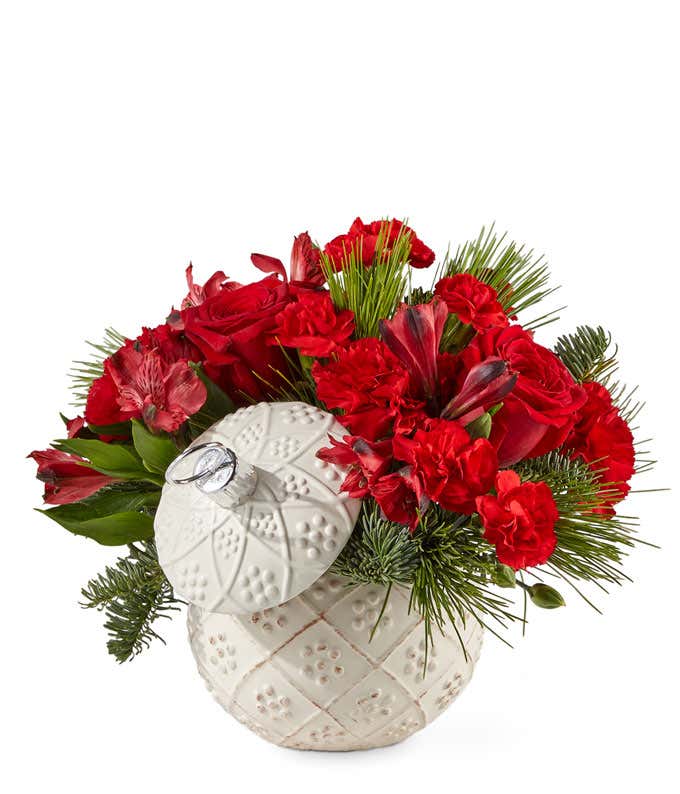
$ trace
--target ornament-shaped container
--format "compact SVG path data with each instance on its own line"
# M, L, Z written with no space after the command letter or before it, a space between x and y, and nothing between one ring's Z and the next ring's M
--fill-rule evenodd
M340 438L347 433L334 416L304 403L263 403L236 411L207 431L170 468L155 523L159 561L178 594L189 601L189 640L201 675L220 704L242 723L270 742L298 749L337 750L369 749L398 742L426 725L448 706L469 681L480 650L483 631L471 616L439 635L426 655L424 627L417 614L409 610L409 593L393 587L384 609L385 589L374 585L355 587L327 571L351 535L362 503L339 491L346 471L315 456L330 437Z

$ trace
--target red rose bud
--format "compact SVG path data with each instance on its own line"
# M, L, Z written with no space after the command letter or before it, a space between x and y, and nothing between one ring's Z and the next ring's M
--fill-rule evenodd
M464 382L462 389L447 405L441 413L442 418L451 419L457 419L461 424L465 425L473 421L489 407L501 401L514 387L517 380L518 374L511 370L507 362L499 357L490 357L471 368Z
M445 304L439 301L434 301L429 303L413 306L402 304L392 320L381 320L380 325L380 333L386 345L397 357L408 371L412 387L417 395L429 400L434 399L437 383L437 360L442 333L448 314Z

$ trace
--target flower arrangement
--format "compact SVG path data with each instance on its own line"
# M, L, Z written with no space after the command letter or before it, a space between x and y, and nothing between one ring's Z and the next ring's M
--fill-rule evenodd
M467 611L496 634L512 620L526 620L527 600L547 609L564 605L559 583L580 593L579 583L622 583L621 558L636 541L635 522L615 512L629 491L631 477L652 465L635 446L630 425L640 407L617 378L610 336L601 328L581 327L548 350L535 339L537 329L558 318L555 311L532 316L531 310L552 291L543 259L488 230L441 260L428 287L414 285L435 264L435 254L406 224L396 220L363 223L358 217L347 231L320 248L306 232L295 237L288 272L279 258L253 253L252 262L265 276L249 284L236 283L219 270L200 286L187 268L188 293L162 323L129 339L110 329L90 361L78 364L72 374L80 415L65 422L65 435L48 449L31 453L44 486L45 514L73 533L127 551L82 589L83 606L106 610L110 652L121 662L134 656L158 636L155 621L179 606L158 561L153 540L153 521L167 467L202 431L238 407L260 401L300 400L335 413L347 432L341 440L333 438L318 454L324 461L348 467L342 490L363 501L359 521L333 568L352 582L410 587L410 608L422 615L428 643L435 628ZM513 588L524 596L524 617L517 615L511 597Z

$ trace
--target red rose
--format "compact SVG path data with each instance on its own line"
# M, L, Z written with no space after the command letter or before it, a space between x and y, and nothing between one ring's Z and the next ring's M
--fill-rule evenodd
M635 467L635 452L632 432L613 402L609 391L598 383L590 382L583 384L588 400L578 413L575 426L565 443L565 449L570 450L573 457L583 459L596 472L597 480L604 485L603 494L604 506L599 512L610 513L613 505L625 498L630 489L628 482L634 473Z
M484 527L484 538L495 545L497 556L500 562L517 570L545 563L553 552L558 541L553 528L559 516L551 491L545 483L521 482L519 476L512 470L498 472L496 480L496 494L477 497L477 509Z
M375 221L365 225L358 216L346 234L338 236L329 242L324 248L324 252L329 258L337 270L341 270L346 256L354 249L360 257L364 266L369 267L374 264L376 247L380 235L387 238L387 243L385 247L388 251L400 235L409 234L411 246L409 264L414 267L421 268L430 266L435 260L435 254L430 248L420 241L413 230L396 219L389 221Z
M461 322L471 325L477 331L485 331L495 328L502 328L508 325L508 318L502 306L497 299L497 293L492 287L469 274L457 274L453 276L443 278L435 285L435 293L445 302L450 313L456 314Z
M45 484L44 503L55 505L68 504L81 500L93 494L105 486L117 481L113 478L102 474L88 467L83 459L78 456L52 449L41 451L34 451L29 456L38 464L37 479Z
M347 348L338 352L336 358L325 363L315 362L312 368L312 374L317 386L317 395L329 409L342 409L346 414L340 419L353 435L361 436L369 440L375 440L385 436L390 430L395 417L399 400L407 395L409 384L409 375L398 360L379 339L365 338L350 343Z
M492 486L497 470L497 457L494 449L487 439L480 438L473 441L461 425L453 421L433 419L428 421L426 428L417 430L412 439L397 435L393 441L394 456L410 465L410 479L418 496L424 494L447 510L470 515L475 509L475 497L488 492Z
M335 351L345 346L354 331L354 313L348 310L337 312L327 291L301 291L294 302L288 304L284 310L276 317L276 326L271 332L270 343L297 348L301 354L316 357L326 357Z
M104 363L104 375L93 383L88 396L85 415L88 423L104 426L126 421L133 418L142 418L149 428L155 431L174 432L193 414L200 409L207 397L206 387L184 360L168 364L159 351L140 348L136 343L128 343Z
M278 381L277 372L286 372L286 359L279 347L267 345L267 335L275 328L276 318L289 301L288 285L272 274L255 283L223 289L196 306L192 306L182 311L181 318L187 338L199 348L205 362L207 374L221 386L238 402L243 402L244 393L253 399L263 399L270 391L270 386Z
M535 343L531 334L517 325L502 329L496 329L477 335L458 357L458 362L463 371L460 380L475 365L489 357L497 357L506 361L512 371L519 374L511 392L503 398L503 408L494 415L490 440L497 450L500 466L507 466L525 458L544 454L560 446L571 431L578 411L586 401L585 391L578 385L561 361L549 350Z

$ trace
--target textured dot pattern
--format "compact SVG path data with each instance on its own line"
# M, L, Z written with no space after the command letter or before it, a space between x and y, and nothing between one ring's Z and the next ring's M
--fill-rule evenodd
M192 485L165 484L155 521L155 530L160 563L178 595L210 611L244 615L283 603L312 585L330 566L349 539L362 503L339 492L346 470L319 460L315 454L329 443L328 434L336 437L346 432L333 415L301 402L260 403L234 412L205 432L195 443L217 441L232 449L238 458L251 464L257 469L257 486L245 503L231 510L222 508ZM206 585L191 585L192 576L181 573L188 563L199 562Z
M271 742L292 748L343 751L388 745L403 740L435 718L453 703L470 679L481 645L482 630L471 617L455 626L465 642L466 656L452 626L441 636L437 634L429 665L424 662L423 623L408 613L408 591L394 587L382 615L392 619L382 626L379 650L372 650L370 612L375 610L377 619L386 594L384 589L371 586L351 588L340 577L326 574L303 594L274 609L265 609L244 617L211 613L192 605L189 611L189 635L199 670L217 701L252 731ZM364 621L359 629L357 616Z

